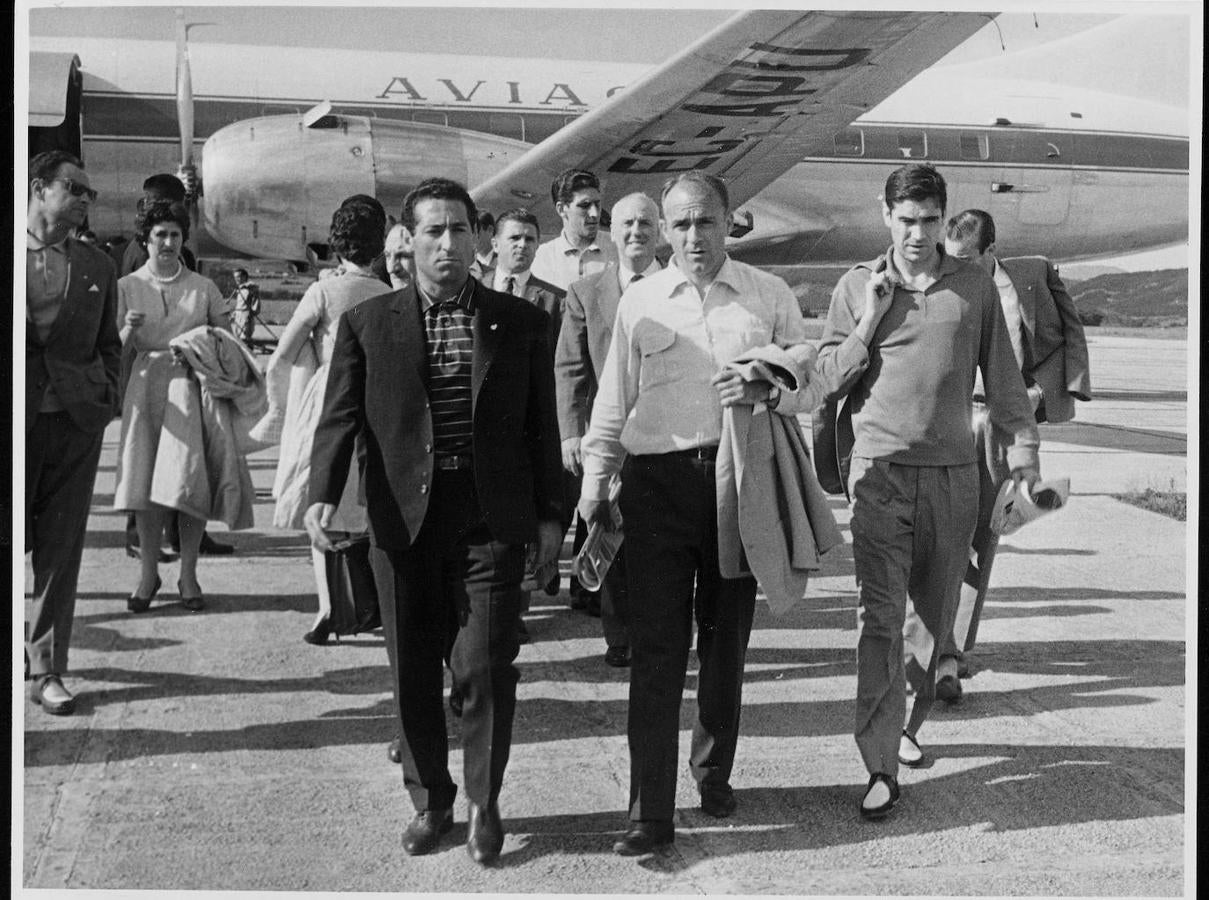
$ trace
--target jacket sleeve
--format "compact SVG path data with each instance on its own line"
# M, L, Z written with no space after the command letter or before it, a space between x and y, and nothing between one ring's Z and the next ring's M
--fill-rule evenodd
M122 346L117 323L118 292L116 274L112 265L105 265L105 271L103 308L98 331L97 347L107 378L114 416L120 414L121 393L119 387L121 364Z
M568 289L555 357L555 372L559 428L562 440L582 437L587 430L590 402L596 388L594 371L590 355L585 309L574 284Z
M556 408L553 366L553 355L550 349L548 315L543 311L529 306L533 320L529 352L529 382L525 435L534 481L534 507L538 521L563 521L563 490L561 454Z
M340 317L328 373L323 407L313 439L308 502L338 504L345 486L357 436L364 426L364 412L366 361L364 348L353 326L354 311Z
M1045 264L1048 290L1054 301L1061 321L1064 341L1066 388L1072 396L1081 401L1090 401L1091 395L1089 361L1085 331L1074 303L1052 262L1046 259Z

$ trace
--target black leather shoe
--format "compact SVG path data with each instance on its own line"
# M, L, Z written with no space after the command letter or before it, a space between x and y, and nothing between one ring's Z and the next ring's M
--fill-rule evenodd
M75 697L63 686L60 676L56 674L47 674L40 676L35 676L30 695L31 701L42 707L45 712L54 715L69 715L75 710Z
M154 598L162 586L162 580L157 574L155 584L150 595L146 598L140 597L136 593L132 593L127 600L127 605L128 611L136 614L146 612L149 608Z
M324 618L313 628L304 634L303 641L309 644L319 646L327 644L329 636L332 634L330 618ZM337 635L337 643L339 639Z
M187 596L184 592L180 582L178 580L178 592L182 605L187 609L191 611L200 611L205 609L206 604L204 595L200 593L192 596Z
M612 667L622 668L630 666L630 648L626 646L608 647L604 659L606 664Z
M401 740L401 736L396 736L388 746L388 759L395 764L402 764Z
M639 821L633 823L623 838L614 844L614 852L623 856L635 856L650 853L662 847L671 845L674 841L674 824L670 821Z
M729 786L704 787L700 793L702 811L715 818L727 818L734 814L737 804L733 791Z
M199 548L199 555L216 556L230 555L234 553L235 549L233 545L220 542L215 540L206 533L203 534Z
M875 773L870 777L866 791L860 804L860 813L863 818L871 820L881 819L887 816L898 802L900 791L896 780L883 773ZM889 789L889 798L883 803L875 807L866 806L865 799L879 781L884 782Z
M504 834L498 807L495 803L483 808L472 802L469 806L469 822L467 846L468 853L475 862L483 865L493 862L498 858L503 846Z
M963 692L962 686L958 677L953 675L945 675L937 680L936 685L936 698L947 703L955 703L961 700Z
M409 855L422 855L432 852L439 844L440 836L450 831L453 825L453 815L451 809L443 810L426 810L417 813L404 832L402 842L404 851Z

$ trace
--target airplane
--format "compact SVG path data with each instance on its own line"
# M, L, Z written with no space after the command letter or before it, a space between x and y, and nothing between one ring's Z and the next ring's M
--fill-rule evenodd
M392 212L420 179L439 174L462 180L482 207L497 212L523 204L539 215L544 236L560 228L548 192L554 174L573 165L598 173L606 200L640 189L656 197L668 174L694 167L725 177L737 212L728 250L737 258L781 272L846 265L881 252L887 239L876 201L887 173L908 159L936 163L950 184L949 208L981 207L996 217L1000 255L1041 252L1060 260L1085 259L1177 244L1188 240L1189 143L1186 109L1115 94L987 77L982 65L932 67L993 19L994 13L756 10L736 13L659 66L190 42L180 13L175 41L72 37L31 37L30 147L77 140L99 197L89 222L99 236L128 231L143 176L176 168L200 198L198 249L313 262L323 257L330 212L349 194L372 193ZM1129 19L1104 30L1108 41L1120 39ZM167 72L176 74L176 95L165 90Z

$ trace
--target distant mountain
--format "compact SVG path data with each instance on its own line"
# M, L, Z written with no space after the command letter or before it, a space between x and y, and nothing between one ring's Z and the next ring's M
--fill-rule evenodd
M1166 269L1153 271L1104 274L1082 281L1068 281L1067 287L1084 322L1090 324L1140 326L1186 325L1188 313L1188 269Z
M1065 282L1085 281L1101 275L1112 274L1120 274L1126 271L1115 266L1099 263L1068 263L1060 267L1061 276Z

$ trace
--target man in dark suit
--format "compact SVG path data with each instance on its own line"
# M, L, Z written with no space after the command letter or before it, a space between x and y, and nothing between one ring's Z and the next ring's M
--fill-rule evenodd
M619 261L572 284L568 290L562 326L555 356L556 387L564 469L578 480L582 473L580 445L588 426L592 404L612 338L613 326L621 296L630 283L661 270L655 256L658 244L659 212L656 203L644 194L636 192L619 200L612 209L610 233ZM602 586L600 604L603 631L606 643L605 663L615 667L628 667L630 654L625 612L626 588L623 548L614 559Z
M514 665L526 543L536 541L539 564L555 560L561 537L562 493L547 316L526 301L492 291L468 277L474 251L475 207L464 187L445 179L428 179L407 195L401 217L414 255L415 285L365 302L342 316L335 341L323 412L314 439L307 529L316 548L332 548L324 528L343 490L358 434L365 445L364 482L372 544L371 555L400 716L404 781L417 813L402 837L405 852L428 854L451 827L455 787L448 770L448 743L442 703L443 660L448 657L455 687L463 699L464 784L470 803L468 852L480 864L497 858L504 838L497 802L509 753L518 673Z
M25 649L33 682L31 699L49 713L63 715L73 712L76 700L61 682L67 667L77 585L87 522L104 429L115 413L121 349L116 322L117 289L114 268L105 254L70 237L70 232L84 223L95 195L79 158L53 150L30 159L27 216L27 292L25 430L26 441L25 500L26 552L31 552L34 582Z

